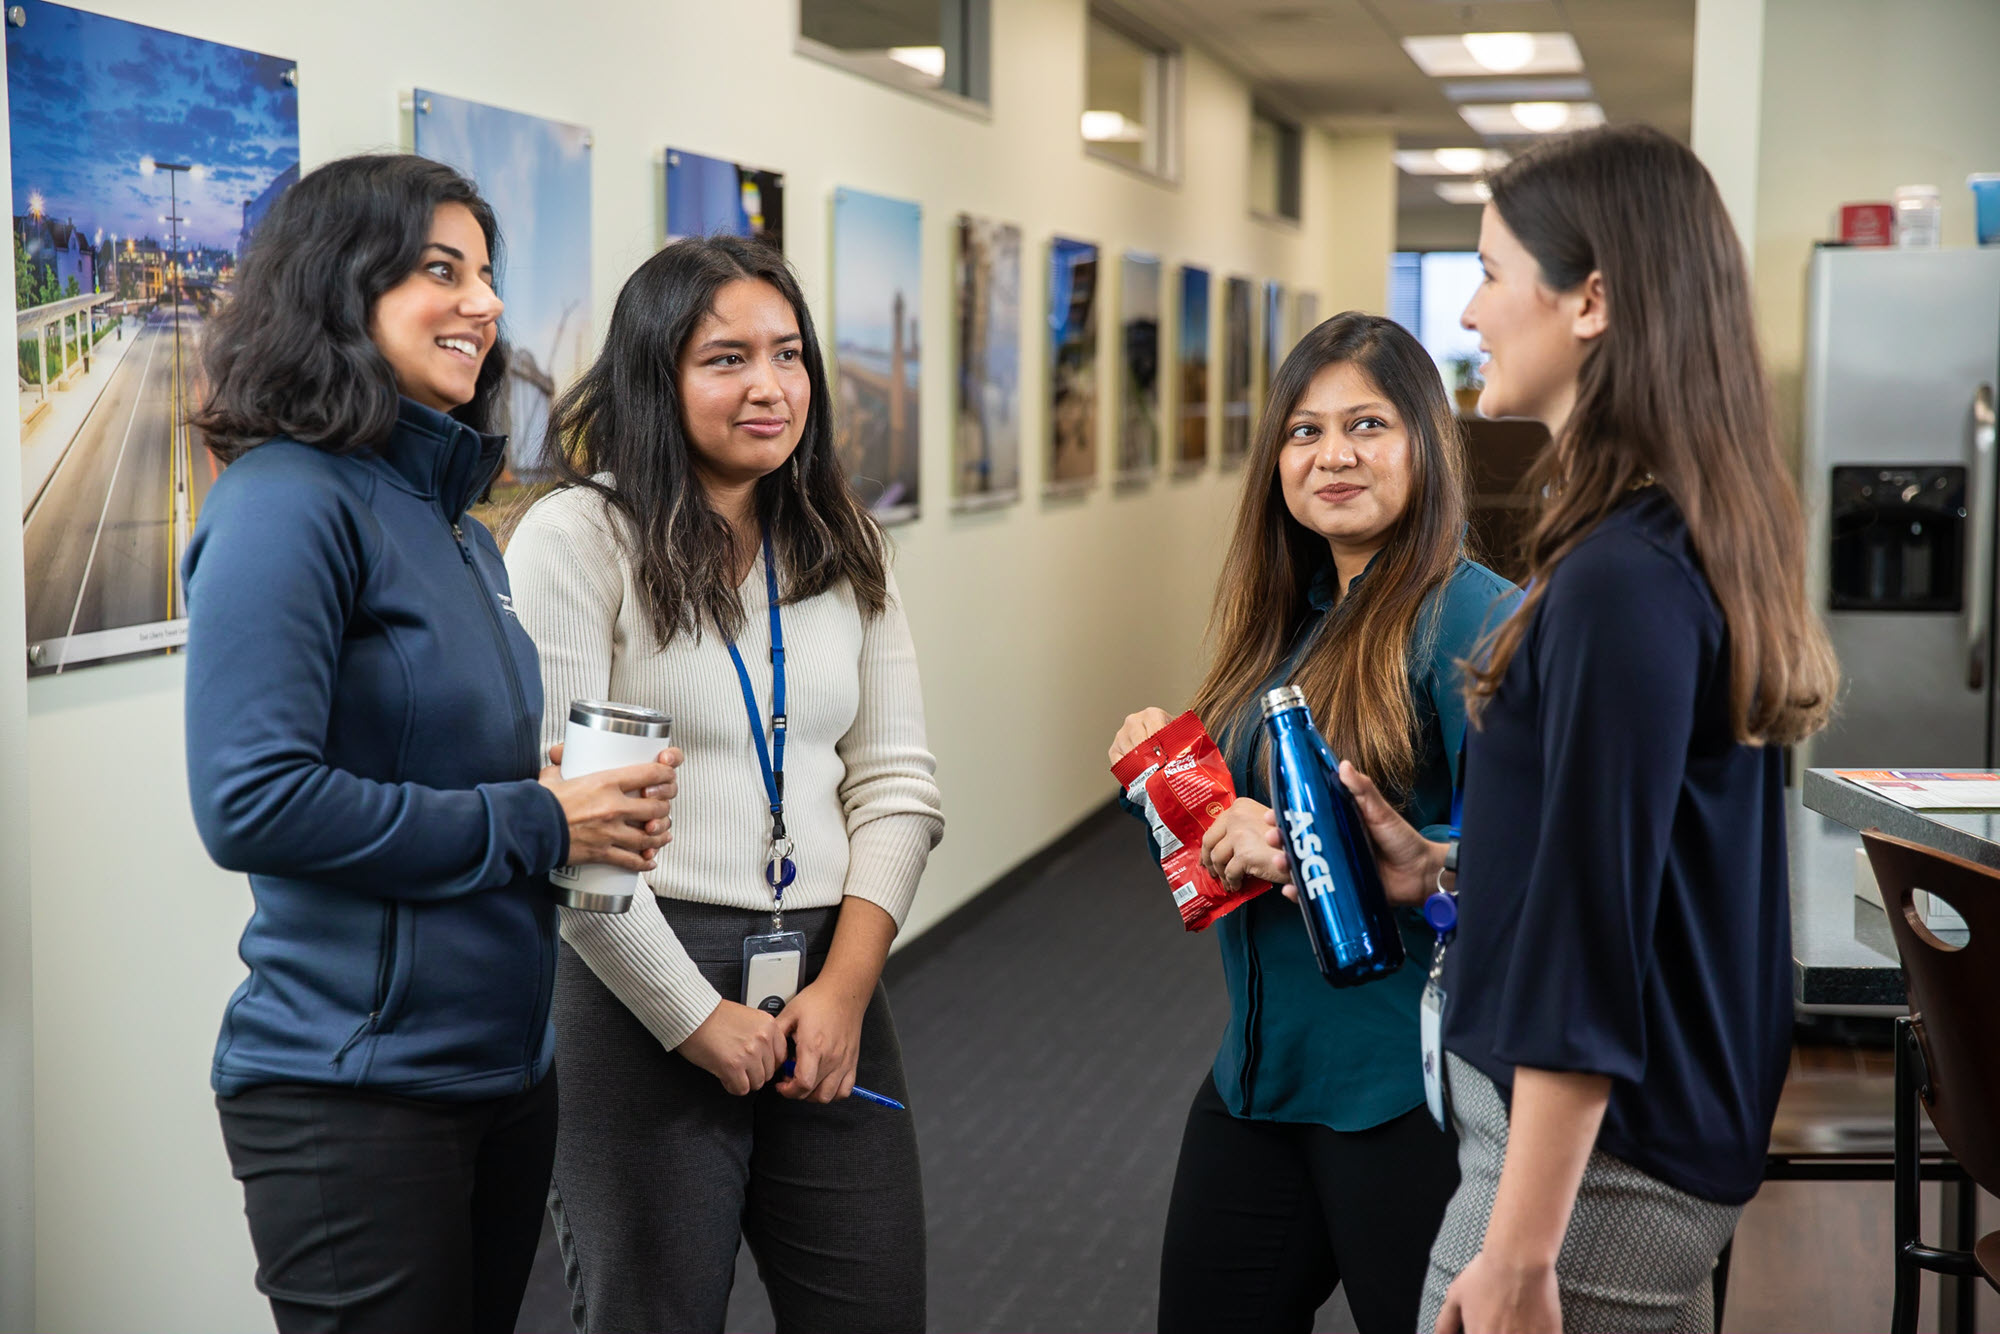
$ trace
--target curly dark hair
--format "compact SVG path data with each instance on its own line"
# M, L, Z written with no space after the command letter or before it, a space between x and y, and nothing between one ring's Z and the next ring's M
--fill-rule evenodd
M728 521L710 505L696 471L681 404L679 370L682 354L723 287L737 280L760 280L773 286L791 306L799 328L811 394L801 438L788 462L756 483L756 513L771 531L788 602L803 601L846 581L866 616L878 615L887 604L887 550L882 529L855 496L834 454L830 392L823 355L803 293L781 254L760 241L720 235L680 240L655 254L630 275L616 300L605 342L596 361L555 404L547 437L563 445L553 459L562 482L596 491L622 516L640 595L659 644L712 627L727 639L739 631L744 608L730 573L737 539Z
M282 436L337 454L370 451L386 442L398 416L398 391L392 369L371 337L370 320L376 301L418 267L440 205L458 203L473 213L498 270L501 240L493 211L470 180L449 166L411 154L363 154L330 162L305 175L274 202L237 269L234 295L207 324L201 352L209 393L190 421L224 464L261 442ZM477 378L474 398L450 415L483 431L498 417L509 361L504 338L490 349Z

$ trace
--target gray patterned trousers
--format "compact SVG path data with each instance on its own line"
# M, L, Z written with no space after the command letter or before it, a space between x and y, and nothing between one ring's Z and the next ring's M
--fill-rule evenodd
M1742 1207L1716 1204L1676 1189L1601 1151L1592 1151L1556 1265L1564 1329L1569 1334L1618 1334L1654 1330L1664 1334L1708 1334L1713 1326L1711 1277L1716 1258L1734 1231ZM1433 1332L1449 1285L1479 1252L1495 1198L1508 1138L1507 1109L1491 1079L1458 1056L1447 1054L1453 1115L1459 1134L1460 1185L1449 1204L1432 1252L1418 1324L1420 1334Z

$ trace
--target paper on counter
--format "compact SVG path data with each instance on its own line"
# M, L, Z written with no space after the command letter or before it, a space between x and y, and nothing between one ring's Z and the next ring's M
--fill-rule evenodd
M1834 770L1835 775L1914 810L1961 810L2000 809L2000 772L1981 771L1865 770Z

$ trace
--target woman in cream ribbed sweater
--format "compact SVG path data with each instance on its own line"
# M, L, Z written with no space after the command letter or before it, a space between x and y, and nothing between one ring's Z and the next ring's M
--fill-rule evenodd
M879 973L942 825L912 645L878 528L851 494L834 457L825 369L804 299L780 256L758 243L718 237L677 242L641 266L619 295L603 354L555 408L549 438L567 441L566 486L528 511L507 552L517 611L541 653L549 742L560 738L569 700L609 699L668 712L684 760L673 840L647 878L657 899L618 916L565 911L555 1001L560 1124L552 1198L579 1330L722 1330L739 1235L751 1244L782 1330L916 1330L924 1321L924 1225L915 1140L908 1115L848 1098L856 1084L904 1099L904 1073ZM774 933L775 887L782 891L783 930L804 934L797 993L771 1014L744 995L745 940Z

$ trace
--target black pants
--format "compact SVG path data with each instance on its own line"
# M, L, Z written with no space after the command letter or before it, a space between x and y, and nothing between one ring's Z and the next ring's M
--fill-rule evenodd
M742 1097L729 1094L712 1074L667 1051L566 943L559 952L554 1008L562 1089L561 1130L552 1197L577 1329L589 1334L722 1334L740 1238L751 1246L781 1334L907 1334L925 1327L926 1255L922 1188L912 1115L851 1099L824 1105L787 1099L770 1087ZM705 978L730 1000L740 995L744 936L770 927L768 914L660 899L660 907ZM857 1083L907 1102L900 1052L885 993L879 984L862 1023ZM836 908L787 912L785 923L808 937L808 979L815 976L833 935Z
M1431 1246L1458 1179L1454 1140L1437 1129L1421 1106L1384 1126L1344 1133L1317 1125L1257 1121L1231 1116L1209 1077L1203 1082L1188 1113L1161 1255L1160 1334L1309 1334L1319 1308L1342 1283L1360 1334L1409 1334L1415 1327Z
M471 1104L411 1099L357 1090L297 1084L266 1085L217 1101L234 1176L243 1183L248 1221L258 1262L257 1287L270 1299L277 1326L284 1334L359 1331L512 1334L539 1237L556 1135L556 1082L552 1074L531 1091Z

